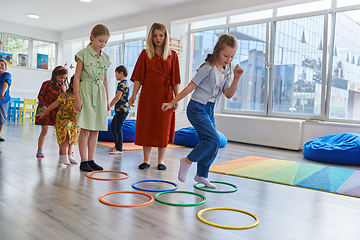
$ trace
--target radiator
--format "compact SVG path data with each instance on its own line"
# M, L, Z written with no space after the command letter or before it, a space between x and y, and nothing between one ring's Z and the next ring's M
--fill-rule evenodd
M217 129L225 135L229 141L241 142L265 146L275 147L294 150L298 150L302 148L302 126L305 120L264 117L259 117L253 116L218 114L220 115L215 115Z

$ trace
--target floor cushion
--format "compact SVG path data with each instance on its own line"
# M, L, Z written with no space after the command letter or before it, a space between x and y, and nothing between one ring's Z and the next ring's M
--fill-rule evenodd
M356 165L360 164L360 135L353 133L339 133L317 138L307 141L304 145L303 152L303 156L308 159L320 162L337 164Z
M183 128L176 131L175 132L174 144L184 146L191 147L195 147L199 142L199 138L197 133L194 127L186 127L188 128ZM217 131L220 137L220 147L224 147L227 143L228 141L225 135L219 131Z
M134 119L125 119L122 131L123 135L123 142L135 142L135 136L136 120ZM112 119L108 119L108 130L106 131L99 131L99 135L98 140L101 141L111 142L115 142L114 136L113 135L110 129L110 124L111 126Z

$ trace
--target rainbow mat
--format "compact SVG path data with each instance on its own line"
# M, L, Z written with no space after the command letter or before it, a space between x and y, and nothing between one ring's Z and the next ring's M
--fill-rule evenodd
M137 145L136 146L134 142L124 142L123 145L123 150L126 151L142 150L144 148L141 146ZM115 145L114 142L100 142L100 141L96 144L103 146L109 147L113 147ZM185 147L183 146L173 144L168 144L167 148L176 148Z
M321 165L274 159L254 156L249 156L243 158L212 165L210 169L211 172L224 174L248 178L271 182L294 186L341 194L356 197L360 197L360 171L351 169L332 167Z

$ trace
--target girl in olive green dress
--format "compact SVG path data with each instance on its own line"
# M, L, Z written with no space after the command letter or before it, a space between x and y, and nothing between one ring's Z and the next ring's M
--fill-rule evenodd
M105 47L110 35L109 31L106 26L99 24L92 29L90 37L90 43L87 47L76 54L75 59L77 63L74 78L74 95L75 101L74 106L75 110L79 111L78 126L81 128L79 136L79 150L81 159L80 170L88 172L95 170L103 170L103 168L94 162L95 153L99 131L107 131L108 126L107 113L110 109L109 104L107 80L106 74L110 63L109 56L101 50ZM80 77L82 80L80 83Z

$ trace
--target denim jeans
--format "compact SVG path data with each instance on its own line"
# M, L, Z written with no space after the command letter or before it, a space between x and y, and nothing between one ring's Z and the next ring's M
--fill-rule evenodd
M188 154L187 158L193 162L197 162L197 176L208 178L209 169L214 160L217 155L220 144L220 137L216 129L214 115L214 103L209 102L205 105L191 99L187 107L187 115L188 119L195 129L199 136L199 142L192 151Z
M116 111L110 126L110 129L114 136L115 140L115 144L116 150L121 151L123 151L123 137L122 130L124 122L129 112L125 112L122 110L118 111Z

